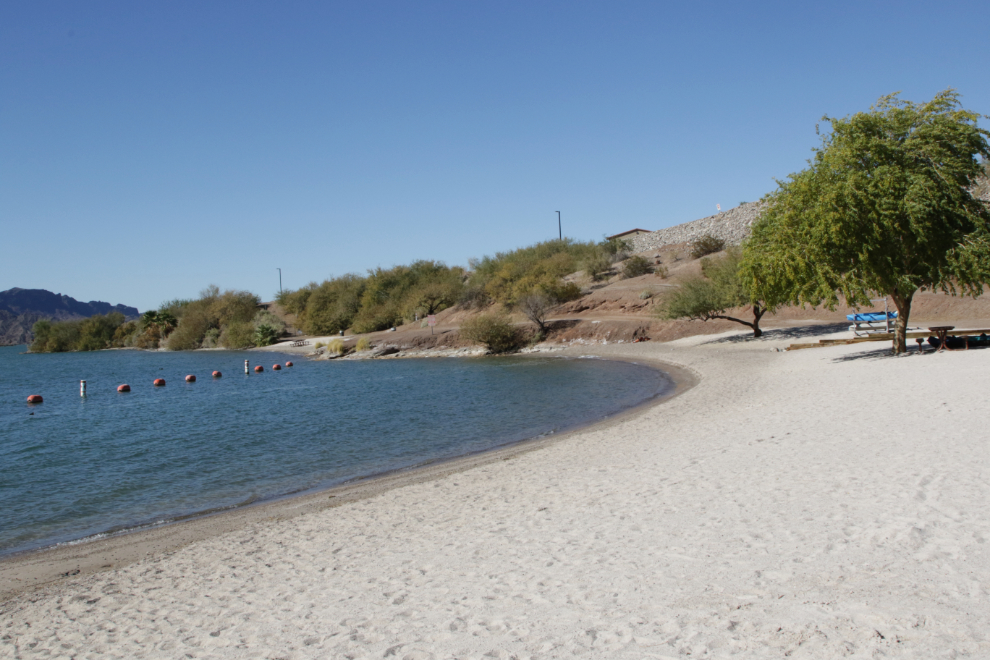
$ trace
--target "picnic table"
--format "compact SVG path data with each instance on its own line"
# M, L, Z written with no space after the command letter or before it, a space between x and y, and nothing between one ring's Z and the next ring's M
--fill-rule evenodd
M935 335L939 342L939 346L936 351L937 352L944 350L958 350L956 349L948 349L946 345L946 340L948 332L954 329L954 326L934 326L927 329ZM968 341L966 346L968 349Z
M897 319L898 313L896 312L863 313L849 314L846 318L854 323L848 328L858 336L862 336L877 333L889 333L891 328L892 322Z
M297 347L306 346L310 344L311 343L307 340L296 340L289 344L293 347Z

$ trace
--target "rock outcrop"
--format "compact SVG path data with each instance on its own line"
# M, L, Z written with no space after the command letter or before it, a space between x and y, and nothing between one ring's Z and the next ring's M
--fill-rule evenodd
M725 241L727 245L737 245L749 236L752 224L759 216L764 206L762 202L743 203L737 207L718 214L653 232L633 237L630 241L634 253L658 249L668 245L690 242L707 235L712 235Z

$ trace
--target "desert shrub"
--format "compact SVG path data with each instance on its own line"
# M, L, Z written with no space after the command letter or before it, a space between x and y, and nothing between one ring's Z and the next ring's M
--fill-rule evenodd
M507 314L503 312L489 312L476 315L463 323L460 327L460 335L469 340L483 345L492 353L503 353L515 351L522 345L523 339L520 332L515 328Z
M355 348L358 351L366 351L371 349L372 347L370 340L366 337L360 337L357 342Z
M281 291L276 295L275 299L280 308L284 310L286 313L296 315L299 321L300 325L305 322L306 311L309 299L313 292L318 286L314 281L306 286L296 290L285 290Z
M599 281L607 278L612 273L612 261L610 255L604 252L597 251L586 259L583 265L586 273L592 280Z
M407 319L418 311L429 316L457 304L465 288L465 273L461 267L448 267L439 262L425 261L416 261L409 268L409 275L412 281L405 299L405 315Z
M669 275L669 271L667 267L663 265L655 265L654 268L654 274L662 279L666 279Z
M326 346L325 342L317 341L314 346L314 349L318 350Z
M201 348L217 348L219 345L219 340L221 332L218 328L210 328L205 334L201 344Z
M134 337L132 345L137 348L144 349L158 349L161 338L161 332L159 328L155 326L147 326L149 327L140 328Z
M486 256L482 259L470 261L473 271L467 283L467 288L482 287L486 299L508 305L514 304L538 287L544 288L559 285L561 278L580 269L582 264L592 255L602 251L592 243L579 243L569 239L544 242L509 252L498 253L493 257ZM476 292L476 299L482 298L481 294Z
M274 344L278 339L282 332L271 326L266 324L262 324L255 326L253 340L255 346L268 346Z
M546 334L547 326L547 320L551 312L558 304L557 299L543 291L535 290L521 300L518 306L525 316L537 326L539 336L542 337Z
M275 343L284 332L286 326L282 319L268 310L258 310L255 315L253 320L255 345L260 346L267 346Z
M421 260L409 265L371 271L365 281L365 289L361 297L360 307L352 325L354 332L363 333L386 329L402 324L405 319L412 320L416 313L433 314L456 304L460 299L464 286L464 270L458 267L449 267L440 262Z
M482 308L490 304L491 300L486 291L484 284L468 284L463 288L458 303L469 307Z
M690 253L692 258L697 259L721 251L725 248L725 241L710 234L706 234L693 241L690 245Z
M57 322L53 323L47 320L42 320L35 323L32 329L35 337L29 352L63 352L75 350L79 338L81 322L80 320Z
M114 312L106 315L95 315L89 318L59 322L39 321L33 327L35 338L30 348L30 352L55 352L100 350L113 347L116 338L119 342L116 346L122 346L127 332L135 330L138 326L132 322L127 330L120 332L121 327L125 325L125 318L122 314Z
M338 339L333 339L328 342L327 347L328 352L338 354L338 355L343 354L345 349L343 340L336 338Z
M557 303L562 303L571 301L580 298L583 294L580 286L573 282L567 282L565 283L558 283L553 286L545 288L545 291L555 299Z
M608 255L612 263L624 260L632 249L632 243L628 240L618 238L604 239L599 245L602 252Z
M361 301L366 285L366 279L352 273L343 276L324 281L321 285L311 284L308 291L300 291L299 300L305 300L304 306L298 311L294 311L300 319L300 326L310 335L324 335L335 334L350 327L361 306ZM294 304L299 304L298 299Z
M210 285L200 293L200 298L191 301L185 300L170 301L162 305L154 318L148 313L146 323L158 325L162 335L167 337L164 342L169 350L194 350L210 343L206 334L212 330L218 331L210 335L219 343L231 348L240 348L253 345L253 341L243 342L243 331L239 328L235 331L236 345L228 345L224 343L225 330L231 325L247 324L250 328L249 335L254 331L251 322L258 310L258 297L250 292L229 290L221 292L218 286ZM177 319L174 330L169 333L161 320L170 316Z
M639 299L643 300L647 300L652 298L654 294L652 290L642 290L639 295Z
M167 336L167 349L172 350L191 350L200 348L207 331L212 327L206 309L200 306L196 306L191 309L187 309L180 319L177 328Z
M115 331L111 343L112 347L134 347L136 339L141 332L141 328L138 322L134 321L129 321L119 326Z
M648 259L638 255L629 258L625 261L623 269L623 274L625 278L631 278L641 276L653 272L653 266Z
M31 352L44 352L51 333L52 324L51 321L43 319L34 323L32 327L32 332L34 336L34 340L29 350Z
M230 349L240 349L254 347L254 327L250 322L244 321L235 321L226 325L222 330L219 338L219 342L222 347Z

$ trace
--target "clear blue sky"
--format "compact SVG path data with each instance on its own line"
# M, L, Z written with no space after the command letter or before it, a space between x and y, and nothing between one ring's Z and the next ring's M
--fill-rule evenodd
M978 2L687 3L635 2L3 2L0 7L0 287L44 288L78 297L151 308L168 298L194 296L208 284L250 290L269 300L278 289L278 266L288 289L336 275L428 258L465 266L469 259L555 237L560 209L566 236L587 241L635 227L660 229L756 199L775 187L774 180L802 168L817 140L814 127L824 113L840 116L868 108L880 95L900 90L907 100L924 101L948 86L960 90L966 108L990 115L990 53L985 0Z

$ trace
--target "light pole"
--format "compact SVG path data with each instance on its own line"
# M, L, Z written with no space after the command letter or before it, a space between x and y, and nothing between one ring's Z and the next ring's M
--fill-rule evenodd
M562 231L561 226L560 211L555 211L558 215L558 222L559 240L562 240Z
M277 268L277 269L279 272L280 293L281 295L282 291L282 279L281 268Z

